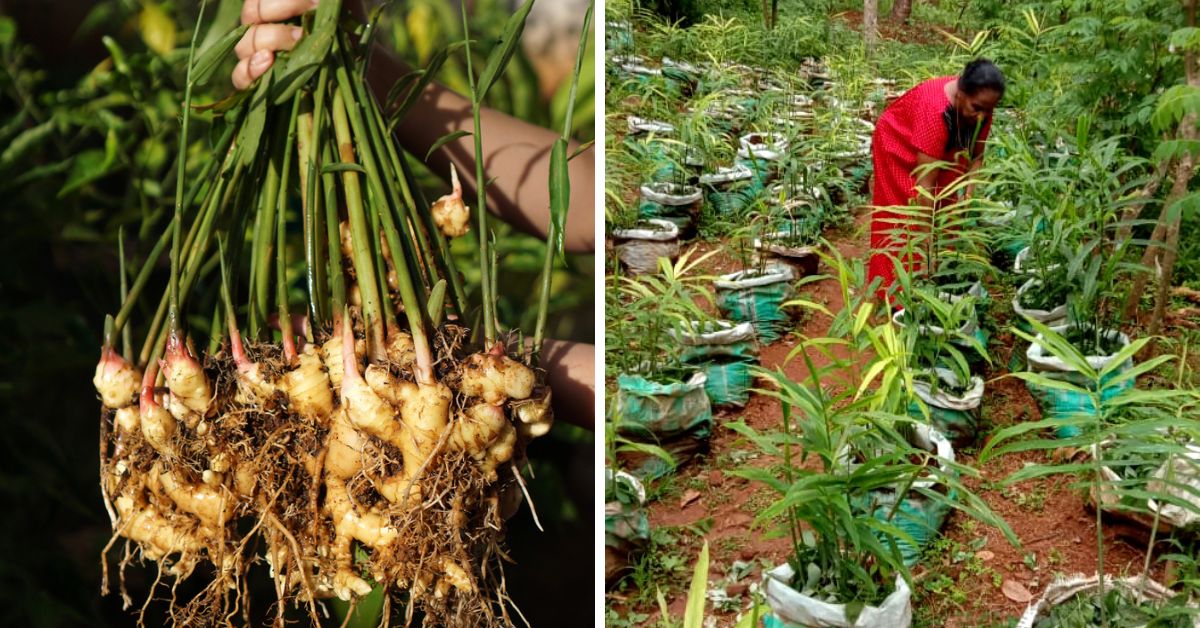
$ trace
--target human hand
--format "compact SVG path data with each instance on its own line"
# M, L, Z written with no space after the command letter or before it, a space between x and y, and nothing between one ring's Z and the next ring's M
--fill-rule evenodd
M301 15L317 7L319 0L245 0L241 11L241 23L251 25L234 49L239 61L232 74L232 82L236 89L245 89L270 69L277 51L291 50L303 34L303 29L294 25L278 23Z

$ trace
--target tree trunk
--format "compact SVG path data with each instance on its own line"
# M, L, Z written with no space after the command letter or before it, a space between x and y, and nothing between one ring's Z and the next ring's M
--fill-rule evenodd
M912 8L913 0L895 0L892 6L892 10L889 16L889 20L895 23L902 24L906 24L911 14Z
M1174 215L1169 222L1166 230L1165 247L1161 260L1155 267L1159 281L1155 297L1155 307L1149 330L1150 335L1156 335L1161 328L1173 279L1173 270L1177 257L1177 250L1182 214L1182 209L1171 210ZM1194 172L1196 156L1189 152L1181 156L1175 168L1175 177L1171 191L1164 205L1163 218L1166 218L1167 209L1177 200L1187 194L1190 181ZM1200 72L1197 67L1195 54L1189 49L1184 54L1184 66L1186 83L1192 87L1200 87ZM1197 113L1193 111L1183 115L1180 124L1180 135L1187 140L1197 140ZM1188 27L1196 27L1196 0L1184 0Z
M878 39L878 0L864 0L863 21L863 34L868 53L873 55Z

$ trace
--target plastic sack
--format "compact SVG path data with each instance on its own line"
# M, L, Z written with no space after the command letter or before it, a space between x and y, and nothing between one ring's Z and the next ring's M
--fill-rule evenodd
M794 294L793 280L794 276L790 268L783 264L767 264L761 274L750 271L742 271L722 276L714 282L717 292L717 304L722 314L734 321L752 323L760 343L767 344L779 339L790 326L790 317L782 308L783 303L789 300Z
M1022 318L1018 319L1018 325L1027 332L1030 328L1025 319L1035 320L1047 326L1060 326L1067 321L1067 305L1064 303L1048 311L1024 308L1020 303L1021 296L1028 291L1042 284L1036 279L1030 279L1019 288L1013 298L1012 304L1014 312Z
M701 174L699 177L699 183L703 185L720 185L750 179L754 176L753 170L749 167L743 164L736 164L731 167L719 167L716 172Z
M1043 418L1068 418L1082 415L1095 416L1102 410L1094 404L1090 395L1077 392L1045 387L1027 381L1026 385L1041 407ZM1094 383L1062 361L1050 354L1038 343L1034 341L1026 351L1026 360L1031 371L1038 372L1049 378L1071 383L1086 390L1092 390ZM1130 378L1110 386L1110 382L1132 366L1132 359L1100 380L1100 403L1102 404L1135 386ZM1111 362L1114 356L1086 356L1087 363L1096 370L1102 370ZM1080 433L1079 428L1074 426L1064 426L1055 430L1058 438L1072 438ZM1129 337L1120 332L1109 330L1105 334L1118 340L1122 348L1129 344ZM1069 324L1050 328L1056 333L1063 334L1069 329Z
M607 479L617 485L611 496L606 494L604 513L605 546L606 550L605 565L606 582L614 579L627 567L631 553L647 545L650 538L650 529L647 510L645 509L646 495L643 485L631 474L624 472L618 472L614 475L611 469L606 469Z
M1029 266L1034 260L1030 259L1031 253L1031 248L1027 246L1017 253L1014 260L1013 269L1013 273L1018 275L1031 274L1036 271ZM1044 270L1051 271L1059 268L1061 264L1051 264Z
M897 576L895 590L878 606L865 606L852 624L846 618L846 605L826 602L802 594L789 586L795 574L790 565L785 563L767 572L764 578L765 597L773 615L764 618L764 626L771 628L794 628L819 627L842 628L909 628L912 620L911 591L903 578Z
M615 230L612 235L616 242L614 247L620 260L635 274L651 273L657 271L659 258L675 259L679 254L679 227L672 222L659 219L650 219L646 221L659 227L658 230L640 229Z
M1038 600L1026 608L1015 628L1032 628L1038 620L1048 616L1052 608L1080 594L1088 594L1099 591L1100 585L1098 576L1085 577L1081 574L1057 580L1049 585ZM1136 577L1119 578L1105 577L1105 588L1119 587L1139 602L1152 601L1165 601L1174 596L1173 592L1155 581ZM1200 627L1200 615L1193 619L1193 626Z
M702 191L697 186L683 185L666 182L656 182L641 186L640 193L642 199L664 206L673 207L684 207L693 205L702 199Z
M633 439L656 444L685 434L706 439L710 432L712 423L711 404L704 390L706 379L703 373L696 372L685 382L664 384L651 381L637 375L622 374L618 376L618 389L613 412L620 417L619 432Z
M752 187L739 190L731 191L719 191L708 194L707 201L709 205L716 213L727 216L739 214L751 205L757 197L757 190Z
M971 379L971 388L961 395L954 395L941 387L935 394L929 382L918 380L913 380L913 394L926 404L932 425L950 440L955 447L964 447L974 442L977 433L978 423L975 411L981 406L984 390L984 379L974 375ZM958 381L953 372L942 368L935 368L935 372L940 380L947 385L957 387ZM925 418L920 407L915 401L909 404L909 415L915 418Z
M764 235L763 239L755 238L753 243L756 250L768 252L790 266L798 277L804 277L816 274L820 261L816 246L792 246L785 244L790 234L787 230Z
M749 368L757 362L754 329L750 323L733 324L726 321L715 321L707 323L695 323L677 335L673 329L671 333L683 346L681 360L686 364L700 368L707 378L705 389L713 406L744 406L748 401L753 378Z
M675 132L675 126L666 122L655 120L645 119L630 115L627 119L628 130L629 134L642 133L670 134Z
M853 501L851 506L859 512L868 513L879 521L887 521L890 514L892 525L907 534L911 539L896 537L894 540L906 565L911 567L917 563L923 550L939 533L951 508L947 503L928 499L916 491L911 491L902 497L897 507L895 491L887 490L873 491L865 498ZM933 452L948 463L955 462L954 448L947 438L935 428L919 423L915 425L913 444L917 447ZM938 484L933 478L919 478L912 483L914 488L932 488ZM942 463L941 470L945 473L951 473L948 464ZM875 533L883 543L888 541L879 533Z
M789 143L785 136L779 133L750 133L739 138L738 158L771 161L777 161L788 151Z
M1136 522L1148 528L1154 528L1154 512L1158 513L1159 534L1168 534L1177 529L1189 528L1194 530L1200 522L1200 498L1190 491L1200 491L1200 446L1188 443L1186 456L1172 456L1169 468L1165 460L1147 479L1146 490L1155 493L1164 493L1191 504L1192 508L1186 508L1170 503L1160 503L1153 499L1146 500L1142 506L1150 511L1139 510L1124 502L1123 498L1104 488L1094 486L1090 489L1092 502L1101 504L1104 509ZM1115 484L1123 480L1110 466L1100 466L1100 472L1105 482ZM1105 447L1105 443L1101 443L1101 448Z
M668 461L653 455L639 455L631 470L640 478L650 480L664 476L706 449L713 422L711 403L705 390L707 378L703 372L695 372L686 382L663 384L648 380L640 376L624 374L618 376L618 388L613 409L614 416L619 417L618 432L630 439L658 446L671 455L672 460Z

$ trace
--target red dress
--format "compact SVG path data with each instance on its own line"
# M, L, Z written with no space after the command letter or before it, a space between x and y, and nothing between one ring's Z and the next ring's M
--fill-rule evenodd
M872 142L872 154L874 171L873 202L874 207L907 206L917 195L912 171L916 168L918 153L957 164L956 168L947 169L939 173L934 191L952 182L966 171L970 164L964 152L948 148L949 129L943 115L950 103L945 94L945 85L958 77L948 76L928 80L914 87L888 106L876 124ZM900 257L904 244L904 236L888 232L897 228L892 221L899 217L896 213L877 209L873 212L871 226L871 256L868 267L868 283L877 277L883 278L879 293L881 300L895 280L894 262L884 252L891 252L894 257ZM974 146L973 154L980 155L992 121L989 115ZM910 257L902 259L907 269L918 268L920 260Z

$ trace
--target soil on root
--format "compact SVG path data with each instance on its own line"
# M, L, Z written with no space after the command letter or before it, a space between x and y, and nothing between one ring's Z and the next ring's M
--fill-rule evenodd
M384 497L378 480L400 476L402 453L392 445L362 434L362 468L344 482L346 496L358 516L374 517L394 531L395 541L370 548L351 539L342 550L335 549L338 531L331 517L330 479L323 464L331 441L330 417L306 417L292 412L282 391L266 399L253 400L236 395L236 365L227 351L204 357L203 369L212 386L211 412L190 426L181 419L169 446L161 452L151 446L140 429L125 431L114 428L115 411L102 412L101 479L111 513L118 500L114 534L102 557L107 591L109 551L117 547L119 571L115 579L128 608L145 608L167 589L171 616L177 623L222 623L240 615L249 623L250 604L271 606L278 625L298 612L320 624L317 600L333 594L328 577L340 569L333 554L349 552L355 574L385 584L385 591L406 590L404 616L440 625L515 625L504 585L503 514L518 495L515 463L485 472L475 451L435 447L407 490L393 502ZM434 336L435 371L440 382L456 385L465 330L447 325ZM125 593L124 574L127 564L148 559L158 563L158 575L145 600L133 600ZM245 352L273 379L287 371L279 347L249 343ZM274 598L251 600L249 572L265 556L274 584ZM452 390L448 420L479 400ZM173 541L161 536L135 541L123 537L156 529L177 531ZM396 380L412 381L407 369L389 368ZM195 541L181 552L175 544L180 533ZM523 444L516 441L510 461L523 460ZM503 411L508 422L516 419L511 399ZM205 494L188 508L179 498ZM154 525L138 524L148 513L159 518Z

